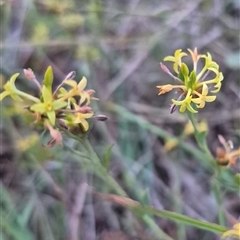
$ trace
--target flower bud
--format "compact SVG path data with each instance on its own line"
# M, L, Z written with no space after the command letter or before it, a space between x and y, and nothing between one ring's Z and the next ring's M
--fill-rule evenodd
M61 133L57 130L53 128L49 128L50 134L52 138L47 144L47 148L48 147L50 148L54 146L62 143L62 137Z
M76 72L74 71L70 71L72 72L68 73L64 80L71 80L75 78L76 74Z
M101 115L97 115L93 117L98 121L107 121L109 118L107 116L103 115L99 114Z
M88 113L92 112L92 108L86 105L81 107L77 110L77 111L81 113Z
M35 74L33 72L31 68L27 68L29 69L23 69L25 77L29 80L32 81L36 80Z

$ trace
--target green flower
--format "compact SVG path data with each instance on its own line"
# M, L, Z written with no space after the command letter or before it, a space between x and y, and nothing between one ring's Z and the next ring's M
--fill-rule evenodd
M15 82L17 78L19 75L19 73L17 73L13 75L10 79L10 80L2 87L6 90L4 91L0 94L0 101L2 101L5 97L9 95L10 96L15 100L18 101L22 101L22 100L17 93L18 90L17 89L15 85Z
M53 126L55 125L56 115L56 110L58 110L66 106L67 104L67 102L60 100L55 100L53 99L51 91L44 85L43 84L42 91L42 96L43 102L34 104L30 108L32 111L37 112L42 114L46 114L50 122Z
M10 79L3 87L5 91L3 91L0 95L0 101L1 101L7 96L9 96L13 98L14 100L19 101L23 101L21 97L25 98L34 102L39 102L41 101L37 98L31 95L21 91L16 88L15 83L16 80L19 75L19 73L15 73Z

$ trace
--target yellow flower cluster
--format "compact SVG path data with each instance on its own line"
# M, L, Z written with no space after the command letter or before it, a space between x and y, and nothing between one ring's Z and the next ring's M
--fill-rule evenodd
M173 69L177 76L173 75L167 67L162 63L160 63L162 70L172 77L176 81L180 84L176 85L171 85L171 84L156 86L160 89L159 95L164 94L174 89L179 90L179 95L178 99L172 99L171 113L174 112L177 106L180 106L180 112L185 112L187 108L187 110L193 113L197 113L196 108L204 108L206 102L213 102L216 98L216 93L219 92L222 84L223 76L222 72L219 72L219 65L213 61L211 56L208 52L206 55L199 55L196 47L193 51L189 49L188 50L191 56L193 63L193 67L191 71L189 69L187 65L183 62L182 63L182 58L188 56L188 54L180 49L176 50L174 56L168 56L164 58L164 61L168 61L173 62ZM198 63L200 59L205 59L205 64L201 70L198 69ZM212 72L215 76L211 79L207 79L208 75ZM214 89L212 89L208 86L212 85Z
M91 99L97 99L90 96L96 91L92 90L85 90L87 84L87 80L84 76L78 84L74 79L76 72L70 72L53 93L52 90L53 76L52 67L48 67L48 69L46 70L42 86L36 79L35 75L31 69L24 69L25 77L36 84L39 90L40 97L38 98L20 90L14 85L19 73L14 74L7 83L3 86L4 90L0 95L0 102L7 96L11 96L14 100L19 101L27 100L29 104L28 108L36 117L36 122L41 122L49 131L53 139L49 142L49 146L59 143L61 143L62 139L60 132L54 128L62 126L67 129L81 127L82 131L85 132L89 129L89 124L86 119L94 117L94 113L92 109L89 105L91 103Z

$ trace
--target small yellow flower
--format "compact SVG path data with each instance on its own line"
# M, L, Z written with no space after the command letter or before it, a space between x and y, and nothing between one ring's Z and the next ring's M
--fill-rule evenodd
M92 90L84 90L87 84L87 80L84 76L79 83L72 80L75 76L74 70L67 75L60 85L59 84L53 93L52 90L52 86L54 78L53 72L51 66L49 66L45 73L42 85L38 82L35 75L31 69L24 69L24 73L26 78L36 83L40 92L40 98L35 97L17 89L15 85L15 82L19 74L14 74L8 82L3 86L4 90L0 95L0 102L7 96L11 96L15 100L25 99L30 100L24 108L28 110L31 114L35 115L35 123L41 123L44 127L48 129L52 138L46 145L50 147L56 144L60 144L62 141L62 134L54 127L57 125L68 129L81 126L83 131L85 132L90 128L87 119L92 117L100 121L104 121L108 118L103 115L92 116L94 115L94 113L89 105L91 99L98 99L91 96L96 91ZM25 148L26 142L22 142L18 145L21 149ZM70 86L69 91L64 88L66 85Z
M77 110L79 110L74 114L74 118L73 123L76 124L81 124L82 128L83 126L83 131L86 132L89 128L89 124L86 119L90 118L95 114L90 110L91 111L87 110L86 112L80 107L76 104L74 104L74 109Z
M185 98L185 99L180 101L176 100L173 99L172 101L175 105L179 106L178 105L180 106L180 112L182 112L182 113L186 111L187 108L190 112L195 113L196 113L198 112L194 109L193 108L191 105L192 99L192 94L191 96L192 91L193 90L189 89L187 94Z
M81 105L82 103L86 101L86 104L89 104L90 102L90 95L88 91L84 91L85 87L86 89L87 81L87 80L84 76L78 84L77 83L75 80L64 80L64 83L67 85L71 86L72 88L69 92L67 96L63 96L63 99L69 98L69 96L73 96L77 95L80 96L80 100L79 104Z
M89 124L86 119L93 117L94 113L93 114L92 108L87 105L81 107L75 103L73 102L72 104L74 109L73 110L65 111L68 113L64 119L61 119L61 122L68 128L74 128L80 125L81 125L84 132L86 132L89 128Z
M67 104L67 102L60 100L55 100L53 99L51 91L44 85L43 84L42 91L43 102L34 104L29 108L33 111L36 112L43 114L45 113L53 126L55 125L56 115L56 110L60 109L66 106Z
M31 95L21 91L20 90L16 88L15 83L16 80L19 75L19 73L13 74L9 81L7 81L7 82L3 87L5 91L3 91L0 95L0 101L2 101L6 96L10 96L12 98L16 101L23 101L22 97L23 98L30 100L34 102L39 102L41 101L37 98Z
M0 94L0 101L2 101L5 97L9 95L10 96L15 100L18 101L22 101L22 100L17 93L17 89L15 85L15 82L17 78L19 75L19 73L17 73L13 75L10 79L10 80L2 87L6 90Z
M201 94L196 91L193 92L199 97L197 98L192 99L192 102L196 103L198 108L204 108L205 104L205 102L213 102L216 98L216 96L208 96L208 87L205 83L204 85L203 83L202 92Z
M170 71L164 64L160 63L161 69L179 83L178 85L173 85L169 84L156 86L159 88L159 96L168 92L174 89L179 89L180 96L176 99L172 99L173 104L171 107L171 113L175 111L176 106L180 106L180 112L184 112L187 110L193 113L197 113L196 107L199 108L203 108L207 102L212 102L216 99L216 95L209 95L212 94L216 94L220 90L221 86L221 82L223 79L223 74L219 71L219 67L217 63L213 61L210 52L205 55L199 55L196 47L193 51L189 49L188 50L191 56L193 63L193 70L189 69L187 65L182 61L182 57L187 56L187 54L180 49L175 51L174 56L169 56L163 59L165 61L169 61L174 62L173 69L178 75L174 76ZM205 63L202 69L198 73L197 65L200 59L204 59ZM215 75L213 79L207 79L207 75L211 72ZM209 85L213 85L215 89L209 91Z
M233 227L233 228L223 233L221 239L226 239L227 237L231 237L235 238L240 239L240 222L238 223L236 223Z
M164 58L164 61L169 61L174 62L173 67L174 71L177 73L179 73L179 68L181 65L181 60L183 56L187 56L188 55L184 52L182 52L182 49L179 49L175 51L174 56L168 56Z

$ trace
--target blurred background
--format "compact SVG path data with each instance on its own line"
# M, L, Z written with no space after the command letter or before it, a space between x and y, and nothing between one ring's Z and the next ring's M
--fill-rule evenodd
M240 0L123 0L119 1L115 0L0 0L0 22L0 74L1 86L15 72L21 73L16 85L21 89L37 95L37 88L24 77L22 69L31 67L41 83L46 67L51 65L55 75L54 83L56 87L70 71L76 70L78 82L84 75L88 80L88 87L96 91L95 96L100 99L92 104L95 112L109 116L108 122L93 122L89 135L90 141L101 159L111 147L111 160L109 172L119 183L132 199L151 206L184 214L191 217L211 222L219 223L219 212L223 213L226 226L230 227L233 219L237 219L240 214L240 200L231 178L239 169L228 169L220 180L221 190L216 193L211 167L198 149L186 116L177 112L170 114L169 110L173 92L159 97L156 86L173 82L160 68L159 64L165 56L173 54L176 49L198 48L199 52L203 54L210 52L214 60L219 64L224 76L223 86L215 102L209 104L197 114L204 127L207 121L209 130L208 142L213 155L220 144L217 137L219 134L232 141L235 147L239 146L240 130L240 51L239 30ZM75 156L61 146L48 149L42 146L40 137L41 131L34 126L33 121L20 103L15 103L9 98L1 102L1 139L0 160L2 234L0 238L4 240L65 240L108 240L161 239L198 240L221 239L217 235L159 218L153 218L163 235L154 233L154 228L124 208L94 196L87 191L85 183L96 188L99 192L114 193L95 175L82 168ZM65 139L69 146L76 147L71 140ZM62 200L63 194L68 197L66 203Z

